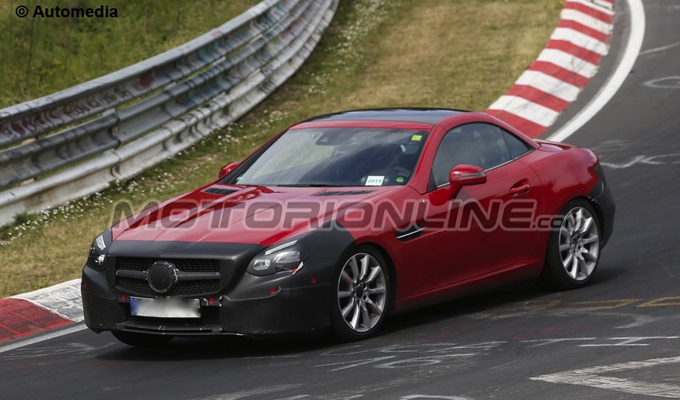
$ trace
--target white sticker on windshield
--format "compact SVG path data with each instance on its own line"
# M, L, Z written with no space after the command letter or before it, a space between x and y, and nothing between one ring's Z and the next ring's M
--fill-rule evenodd
M384 180L384 176L368 176L366 181L365 186L382 186Z

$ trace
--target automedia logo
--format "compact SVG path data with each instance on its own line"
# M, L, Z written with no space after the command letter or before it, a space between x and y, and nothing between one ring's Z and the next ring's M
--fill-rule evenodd
M40 5L36 5L32 11L26 5L18 5L15 10L16 15L21 18L27 17L38 18L118 18L118 10L114 7L110 7L107 5L101 5L97 7L84 7L74 6L62 7L58 6L52 7L44 7Z

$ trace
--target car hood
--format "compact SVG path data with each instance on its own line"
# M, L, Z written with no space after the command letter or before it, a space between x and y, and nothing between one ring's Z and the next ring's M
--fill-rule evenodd
M267 245L314 230L332 217L340 215L346 209L361 203L374 201L406 187L344 187L314 188L246 186L213 184L182 195L150 208L124 220L112 227L113 240L248 243Z

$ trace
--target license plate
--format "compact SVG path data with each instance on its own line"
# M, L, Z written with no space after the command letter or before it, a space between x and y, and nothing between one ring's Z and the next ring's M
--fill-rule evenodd
M155 299L130 297L130 305L131 315L143 317L172 318L200 318L200 301L196 299L170 298L157 298Z

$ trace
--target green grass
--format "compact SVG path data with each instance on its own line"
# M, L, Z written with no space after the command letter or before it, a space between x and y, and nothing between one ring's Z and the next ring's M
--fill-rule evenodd
M78 277L90 244L94 237L111 223L112 203L128 198L137 208L151 199L163 200L214 180L222 165L245 157L265 140L292 123L316 114L354 108L404 106L442 107L483 110L507 89L540 52L558 21L561 6L557 0L506 1L502 0L420 0L342 0L335 18L316 50L299 72L270 98L237 123L219 132L169 161L162 163L130 181L84 200L80 200L38 217L24 217L24 222L0 233L0 298Z
M119 0L109 0L103 3L98 0L61 1L57 0L0 0L0 100L0 108L53 93L117 70L182 44L242 13L261 0L191 0L187 1ZM44 9L56 6L65 7L73 5L83 8L106 5L117 10L118 18L31 18L38 3ZM29 16L22 18L16 17L15 10L18 5L27 5L30 10Z

